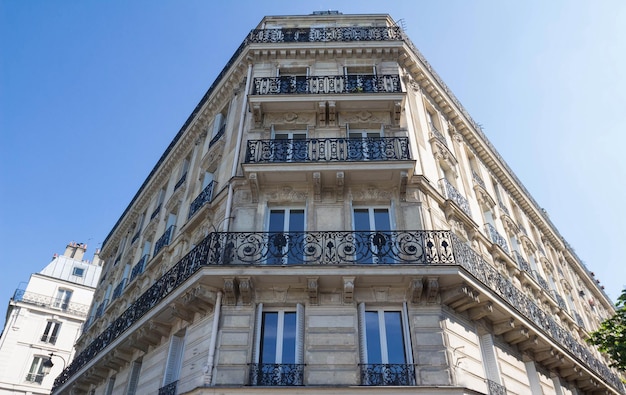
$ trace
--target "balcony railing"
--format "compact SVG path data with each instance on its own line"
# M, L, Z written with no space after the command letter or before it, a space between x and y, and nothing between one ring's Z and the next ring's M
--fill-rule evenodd
M163 204L159 204L154 210L151 215L150 218L150 220L154 219L160 212L162 205Z
M161 387L158 391L158 395L176 395L177 393L177 386L178 380Z
M502 201L499 201L498 204L500 208L506 215L510 216L510 213L508 209Z
M137 231L134 235L131 240L131 245L135 243L139 238L141 232L139 231L141 230L137 230Z
M400 28L396 26L390 27L346 27L290 28L258 29L252 30L244 42L244 44L263 43L315 42L338 42L361 41L376 41L403 40L402 32Z
M513 253L516 260L518 264L518 268L522 271L526 272L527 273L532 277L533 277L533 272L529 264L524 258L518 251L514 250Z
M432 122L429 122L429 125L430 131L434 137L447 147L447 142L444 136L436 127Z
M112 297L112 299L116 299L120 297L126 285L127 281L127 279L125 278L120 281L120 282L116 287L113 292Z
M440 181L445 194L446 198L451 200L467 215L471 217L471 212L468 199L464 196L446 179L442 178Z
M490 380L487 380L488 392L489 395L507 395L507 391L505 387L503 385L499 384L494 381Z
M192 202L189 209L188 220L205 204L212 201L215 182L213 181L208 184Z
M248 140L245 163L274 163L297 162L385 161L410 160L408 137L372 137L368 138L324 138L293 140Z
M139 274L143 273L144 269L146 263L148 258L148 254L144 254L133 268L132 268L130 277L129 282L133 281Z
M209 143L209 148L211 147L224 135L226 127L226 124L223 124L215 135L216 136L213 136Z
M481 177L473 170L472 171L472 177L475 182L484 189L486 189L486 187L485 183Z
M366 386L408 386L415 385L415 375L414 366L411 364L360 364L361 385Z
M505 238L498 232L494 226L488 223L486 224L487 234L489 235L492 242L500 246L507 254L509 253L509 249L508 244Z
M556 290L554 290L553 289L552 294L559 307L564 310L567 310L567 306L565 301L563 297L559 294L558 294Z
M307 94L334 94L357 93L402 93L399 75L331 75L329 76L290 76L268 77L258 77L254 78L254 88L253 95Z
M172 225L167 228L162 236L156 241L154 251L154 256L156 256L160 250L169 245L170 242L175 229L175 225Z
M104 299L96 309L95 318L98 318L102 316L107 306L109 301L108 299Z
M575 320L578 325L583 328L585 327L584 322L581 315L577 312L573 312Z
M357 246L380 254L390 261L399 259L400 263L422 265L458 265L513 310L526 320L537 331L548 337L574 358L619 391L624 392L624 387L619 378L606 364L596 358L589 345L580 342L554 318L551 311L547 311L537 305L535 300L514 285L508 277L502 274L479 254L449 231L396 231L380 233L383 237L359 238L372 241L373 247L349 240L358 232L313 232L303 240L307 248L299 247L295 250L306 253L306 258L301 261L313 265L336 265L366 263L354 259L360 252L354 250ZM292 238L274 238L278 243L267 243L269 233L244 233L211 233L167 272L159 278L101 333L77 355L68 367L56 378L53 392L66 383L110 345L201 268L220 264L237 263L252 265L260 265L267 263L266 256L289 257L284 250L277 248ZM347 240L347 245L335 244L338 240ZM363 232L375 236L379 233Z
M22 289L16 289L13 297L13 301L26 303L43 307L59 310L75 315L84 317L87 316L90 306L87 305L69 302L56 298L26 291Z
M541 288L547 292L550 293L551 291L550 287L547 281L543 278L539 272L535 270L534 273L534 277Z
M250 386L303 386L304 364L276 364L259 363L250 365Z
M175 191L179 188L185 183L187 176L187 172L185 172L180 178L175 185L174 188Z

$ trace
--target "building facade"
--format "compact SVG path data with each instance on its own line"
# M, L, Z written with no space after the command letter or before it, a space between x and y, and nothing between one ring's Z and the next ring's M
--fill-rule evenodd
M97 252L92 261L83 260L87 245L70 242L61 256L55 254L52 261L40 272L32 274L26 287L17 289L7 308L5 327L0 338L0 394L50 394L55 377L59 375L74 356L74 345L81 333L102 268ZM49 360L52 364L48 372L44 363Z
M614 312L610 300L465 110L389 15L346 15L336 12L317 12L310 15L267 17L247 36L173 140L109 234L103 246L104 280L96 293L87 324L77 344L77 357L55 382L54 394L90 393L99 394L363 393L484 394L625 394L618 372L609 368L607 358L585 343L586 334Z

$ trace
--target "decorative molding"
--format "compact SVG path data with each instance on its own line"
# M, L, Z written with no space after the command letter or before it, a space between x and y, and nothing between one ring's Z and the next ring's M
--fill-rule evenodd
M314 200L314 201L318 202L321 201L321 173L319 172L314 172L312 176L313 176Z
M374 201L390 201L392 198L392 192L386 189L380 189L375 186L371 185L372 186L365 187L359 190L351 190L352 195L354 201L361 201L365 202Z
M318 277L310 277L308 278L307 279L307 291L309 298L310 303L313 305L318 305L319 303Z
M409 294L411 302L414 304L421 302L422 295L424 290L424 282L422 277L412 279L409 288Z
M295 190L289 186L283 186L272 192L267 192L266 196L269 201L278 202L301 202L306 201L307 195L307 191L301 191Z
M343 277L343 302L346 304L351 304L353 301L355 285L355 278L357 277Z
M251 277L238 277L239 290L242 303L245 305L250 305L252 301L253 293L253 283Z
M316 127L316 114L313 112L267 112L264 117L262 127L269 128L273 125L287 125L291 126L298 125L313 127Z
M233 306L236 304L237 296L237 283L235 277L226 277L222 280L224 280L224 303L227 305Z
M364 111L352 112L343 112L343 111L339 113L339 125L352 124L373 124L378 126L383 125L387 125L391 124L391 118L389 112L377 111L369 112L371 111L362 110Z

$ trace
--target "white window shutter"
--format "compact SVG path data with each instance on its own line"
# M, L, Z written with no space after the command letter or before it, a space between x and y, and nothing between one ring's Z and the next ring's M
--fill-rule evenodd
M305 323L304 306L301 304L297 304L296 307L296 351L295 360L296 364L303 364L304 360L304 327Z
M358 320L359 338L360 360L362 364L367 364L368 360L367 349L366 322L365 321L365 303L358 303Z
M539 380L539 377L535 365L533 361L525 362L525 365L530 385L531 392L532 394L541 395L543 394Z
M408 309L407 302L403 302L402 313L402 325L404 340L404 346L405 350L406 360L409 365L413 365L414 363L411 340L410 331Z
M501 384L500 376L498 367L492 335L490 334L486 334L479 337L479 341L481 349L483 356L484 366L486 374L486 378L498 384Z
M171 340L163 383L164 386L178 380L179 375L182 361L182 355L184 343L184 336L174 335Z
M213 125L212 136L213 137L215 137L218 133L223 123L224 116L220 113L218 113L215 117Z
M133 361L132 367L126 391L126 395L135 395L136 393L142 362L140 361Z
M256 312L254 332L252 360L253 363L259 363L260 357L261 334L262 328L263 303L259 303L257 306Z

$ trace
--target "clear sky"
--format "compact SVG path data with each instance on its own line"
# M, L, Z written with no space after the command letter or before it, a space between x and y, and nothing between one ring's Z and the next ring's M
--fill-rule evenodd
M4 319L4 310L13 291L34 272L41 270L70 240L89 244L88 257L94 254L162 153L248 32L266 15L307 14L317 10L337 10L344 13L387 13L404 24L407 33L476 121L566 239L615 301L626 284L626 266L622 257L625 246L626 198L626 149L626 2L620 0L428 1L308 1L110 0L22 1L0 0L0 281L0 324Z

